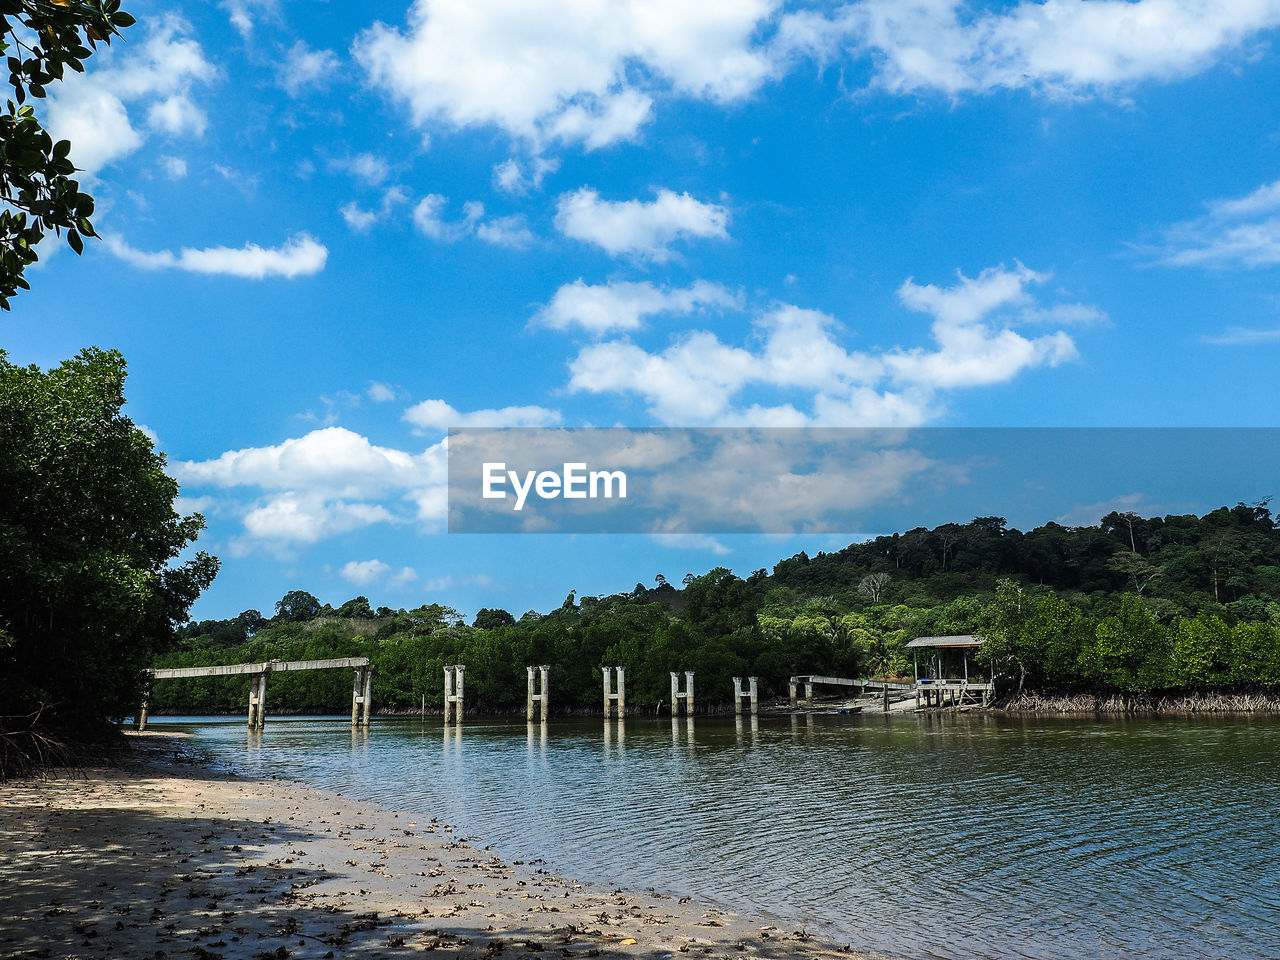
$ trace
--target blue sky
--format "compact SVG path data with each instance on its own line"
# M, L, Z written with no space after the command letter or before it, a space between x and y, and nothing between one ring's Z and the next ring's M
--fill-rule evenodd
M178 5L126 3L139 25L56 92L44 111L99 199L99 241L80 259L47 243L1 339L14 361L51 365L90 344L121 349L130 362L130 416L153 431L184 486L184 504L209 518L202 546L224 558L223 574L194 610L198 617L230 616L301 586L334 603L363 592L376 604L547 607L570 590L598 594L723 563L743 573L794 552L842 546L842 537L451 536L444 533L442 436L449 425L1185 426L1274 424L1280 327L1280 2L1055 0L978 6L939 0L796 3L539 0L341 3L229 0ZM1115 502L1141 505L1142 490L1122 488Z

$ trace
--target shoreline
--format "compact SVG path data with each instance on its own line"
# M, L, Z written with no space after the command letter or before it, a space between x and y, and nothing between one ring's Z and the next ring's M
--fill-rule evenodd
M677 954L713 958L777 957L786 960L874 956L808 934L659 892L610 889L555 876L535 862L509 861L455 837L451 826L296 783L220 773L167 733L131 737L135 753L117 767L97 767L58 779L0 782L0 957L73 955L82 958L192 956L200 960L255 958L447 955L488 960L564 957L670 958Z

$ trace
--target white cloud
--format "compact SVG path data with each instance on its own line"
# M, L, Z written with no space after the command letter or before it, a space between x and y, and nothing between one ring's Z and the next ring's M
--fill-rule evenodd
M394 401L396 394L394 387L388 384L377 381L371 381L368 386L366 393L367 397L374 402L381 403Z
M396 517L381 505L329 500L316 496L287 491L247 510L242 521L249 538L262 541L308 543L360 529L378 523L395 521Z
M118 236L104 235L103 240L105 248L119 258L140 269L175 269L202 274L232 276L250 279L273 277L293 278L315 274L323 270L328 254L327 248L305 233L299 233L278 247L268 249L251 242L240 248L214 247L201 249L185 248L176 253L166 250L147 252L134 249Z
M417 581L420 577L414 567L404 566L389 580L389 585L393 587L401 587Z
M429 194L418 203L413 212L413 224L424 235L441 242L452 243L469 236L474 236L490 244L515 248L530 246L536 239L521 214L485 220L485 206L479 201L469 201L463 204L462 217L457 220L449 220L444 216L449 203L448 197L437 194Z
M660 261L670 258L670 244L680 238L705 238L728 239L729 210L721 206L696 200L687 194L677 194L667 189L659 189L653 201L630 200L617 202L602 200L595 189L584 187L559 197L555 221L557 228L566 236L597 245L613 256L628 255Z
M559 167L559 161L553 158L534 157L525 164L514 158L509 158L493 167L493 177L494 187L501 192L514 195L522 195L540 187L545 176L556 171Z
M272 446L227 451L213 460L176 462L174 472L185 488L213 488L226 491L256 487L263 495L247 502L237 501L248 542L309 543L378 523L403 524L417 520L437 529L445 519L447 467L444 441L436 443L417 454L373 444L366 437L340 427L326 427Z
M255 24L255 16L261 14L270 19L279 19L278 0L224 0L218 5L227 12L229 20L243 38L248 39L252 34Z
M130 113L131 105L145 111L147 127L170 136L201 136L207 127L207 118L191 97L192 86L210 81L216 76L199 43L187 36L188 25L176 16L160 17L140 44L105 50L95 57L95 67L84 74L69 73L47 99L48 127L55 138L72 140L72 160L90 175L139 149L147 139Z
M597 393L632 393L644 399L652 416L668 424L909 426L925 422L940 413L942 392L1006 382L1028 369L1054 366L1077 357L1074 341L1063 331L1029 339L1008 326L1018 319L1018 312L1034 306L1027 288L1048 278L1019 265L1013 270L993 268L972 279L961 276L952 287L921 286L909 279L897 293L904 306L933 316L931 346L873 352L849 350L836 339L836 320L820 312L782 304L757 319L753 347L726 344L710 331L686 331L663 350L651 352L624 338L585 346L570 363L570 390ZM808 399L808 411L792 403L737 405L742 393L750 387L794 392Z
M536 146L556 139L581 142L593 148L634 137L651 113L652 98L669 93L723 102L741 99L756 90L774 71L770 56L754 39L778 5L777 0L739 0L735 2L681 3L670 0L607 0L585 4L579 0L499 0L478 5L470 0L417 0L410 9L404 29L376 23L357 38L352 50L373 85L408 107L413 123L424 128L438 121L458 128L492 124Z
M325 49L313 50L303 40L299 40L286 52L283 68L278 80L279 85L292 97L300 97L309 90L325 88L330 84L341 65L341 61L333 51Z
M178 180L184 178L187 174L188 170L186 161L180 157L172 156L164 156L159 159L158 163L167 176L174 180Z
M844 35L854 49L870 53L876 65L875 83L893 92L937 91L949 95L1005 89L1030 88L1073 96L1122 87L1146 80L1168 81L1199 73L1258 33L1280 24L1280 3L1275 0L1135 0L1045 0L1041 3L1028 0L979 13L957 0L866 0L843 7L826 23L809 22L818 36Z
M388 188L384 193L379 205L376 209L365 209L353 200L340 207L340 212L349 227L359 233L366 232L378 223L387 219L395 209L407 203L410 198L404 188L397 185Z
M368 586L383 579L391 569L389 565L377 559L372 559L363 561L351 561L345 564L340 571L340 575L349 582L357 586Z
M735 305L738 298L720 285L699 280L686 288L660 288L649 282L628 282L620 281L599 285L589 285L580 279L557 289L550 302L533 317L532 324L559 330L579 328L595 335L639 329L647 317L663 314L686 315L703 308Z
M1164 247L1157 253L1161 263L1174 266L1233 267L1253 268L1280 265L1280 180L1260 187L1245 197L1209 202L1207 214L1197 219L1176 224L1166 230Z
M716 538L705 534L675 533L650 534L651 538L660 545L672 549L691 550L703 552L709 552L717 556L724 556L730 554L731 550Z
M1228 346L1253 345L1276 342L1280 341L1280 328L1246 328L1238 326L1231 326L1218 335L1204 337L1204 342L1219 346Z
M522 215L513 215L493 219L477 224L475 233L478 238L490 244L519 249L530 246L536 239Z
M203 111L199 108L185 95L177 94L151 105L148 111L148 123L151 127L175 137L187 134L197 137L202 137L207 128L209 122Z
M562 415L557 411L538 406L511 406L499 409L482 409L464 413L457 410L442 399L433 399L423 401L407 409L402 418L422 431L444 431L450 428L469 427L540 427L553 426L562 422Z
M386 160L379 156L368 152L363 152L333 160L330 165L334 169L347 172L356 178L371 186L377 186L386 180L390 174L390 168Z

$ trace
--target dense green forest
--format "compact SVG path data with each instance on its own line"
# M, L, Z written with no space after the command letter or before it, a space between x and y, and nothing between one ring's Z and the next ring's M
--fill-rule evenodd
M721 567L672 585L661 575L627 593L598 597L568 596L560 609L516 617L504 610L482 609L470 625L453 609L433 603L413 610L375 608L361 595L334 609L301 589L282 597L269 618L252 609L233 619L188 624L181 632L181 649L159 661L164 667L361 655L374 660L374 704L381 709L441 706L443 664L466 663L468 707L498 711L524 705L526 664L552 664L553 707L599 707L601 664L626 665L629 702L642 709L668 699L670 670L695 670L702 702L729 700L732 676L758 675L766 694L783 692L791 674L911 675L907 641L927 634L978 633L988 638L980 656L1001 679L1003 691L1142 693L1169 691L1274 690L1280 687L1280 529L1265 502L1218 509L1202 517L1110 513L1097 526L1067 527L1051 523L1024 533L993 517L881 537L810 558L804 552L742 578ZM350 676L332 671L282 674L272 678L270 700L276 709L339 710L350 703ZM161 681L155 691L155 709L239 710L245 697L244 678Z

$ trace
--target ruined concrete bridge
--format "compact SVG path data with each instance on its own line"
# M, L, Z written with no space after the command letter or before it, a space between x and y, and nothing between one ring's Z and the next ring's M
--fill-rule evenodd
M274 660L256 663L170 668L153 668L149 672L153 680L246 675L250 677L248 704L248 725L250 729L262 729L265 721L267 675L277 672L348 668L354 670L354 678L351 720L353 726L360 722L367 727L370 721L372 664L367 657L350 657L296 661ZM145 701L139 713L139 730L146 730L148 716L148 705Z

